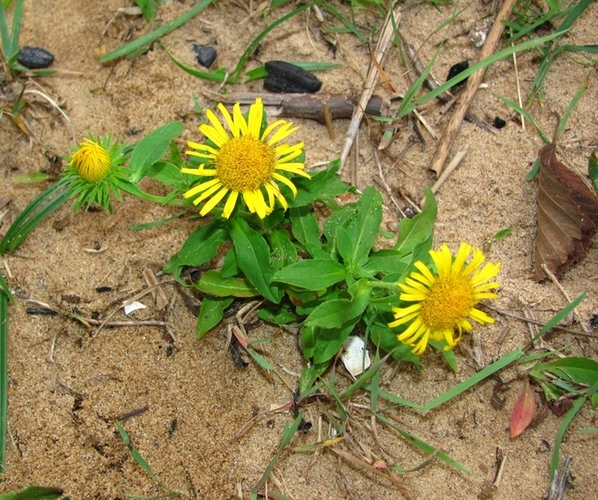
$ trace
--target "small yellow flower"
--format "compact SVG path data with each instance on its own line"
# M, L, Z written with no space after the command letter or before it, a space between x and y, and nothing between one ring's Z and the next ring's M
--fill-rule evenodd
M292 145L284 143L278 144L298 129L290 122L279 120L266 127L264 107L260 97L250 107L247 119L242 114L238 102L234 105L232 114L220 103L218 107L228 127L229 134L211 110L205 111L210 124L202 124L199 129L213 145L188 142L188 147L194 150L185 153L203 159L204 163L197 168L184 168L180 170L184 173L211 178L202 182L185 193L184 198L191 198L200 195L192 202L196 205L206 200L200 212L202 216L208 213L228 194L222 213L223 218L229 218L236 204L240 193L250 212L255 213L263 220L274 208L275 198L287 210L288 204L279 187L278 182L288 186L294 195L298 194L296 187L282 172L287 172L311 178L304 170L304 163L295 160L303 154L303 142Z
M393 307L395 321L388 324L392 328L410 323L406 329L397 336L398 340L413 347L412 353L419 355L423 354L429 340L446 341L445 350L450 350L459 342L463 331L470 332L473 328L469 318L480 324L494 323L494 319L474 307L483 299L495 299L499 296L493 290L501 286L496 282L488 282L500 272L500 263L488 263L482 268L485 257L482 251L463 242L454 258L447 245L443 244L438 251L431 250L430 254L436 268L436 275L420 260L414 264L419 272L413 271L405 282L397 284L402 291L399 297L401 301L414 303L403 307ZM466 262L471 255L470 263Z
M74 167L81 178L91 183L95 183L100 181L106 177L110 170L112 165L110 154L101 144L92 140L85 138L71 157L70 165Z

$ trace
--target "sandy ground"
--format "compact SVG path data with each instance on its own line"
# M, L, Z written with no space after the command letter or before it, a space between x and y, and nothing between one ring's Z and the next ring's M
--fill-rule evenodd
M164 314L146 297L147 309L136 314L136 319L163 319L174 325L175 344L158 327L103 329L99 334L65 318L26 314L23 298L10 308L8 449L1 493L33 484L59 486L73 499L116 499L128 494L151 496L162 492L131 458L115 427L115 418L144 407L147 411L122 421L133 442L165 485L189 498L248 498L279 444L284 426L294 419L289 412L261 418L242 436L235 435L253 416L290 401L292 392L281 380L251 363L247 369L236 368L225 347L226 332L218 327L198 342L194 334L195 320L176 287L164 286L172 307ZM497 450L507 459L495 499L545 499L549 489L548 466L560 418L551 414L517 440L508 439L509 417L522 383L517 380L505 394L506 406L500 411L491 406L492 382L488 380L426 415L402 407L391 412L400 427L450 454L472 472L468 475L437 461L418 471L396 476L404 491L385 478L347 464L332 452L284 452L268 486L294 499L399 499L405 490L415 499L476 498L494 477ZM62 73L30 83L29 89L41 89L59 103L70 118L77 138L111 133L131 143L165 122L180 120L186 128L179 142L198 137L192 95L204 106L213 104L205 93L218 91L218 85L191 77L174 66L158 43L144 56L103 67L96 62L96 51L114 48L150 29L142 19L114 17L124 1L41 0L27 3L20 43L50 49ZM451 151L468 146L466 159L437 193L439 212L434 238L455 248L465 240L479 247L500 229L511 227L512 235L492 245L487 258L502 262L502 292L495 306L519 314L526 307L543 321L567 302L555 284L532 282L532 244L536 231L536 183L524 180L542 144L532 126L522 130L495 94L517 100L513 63L509 58L491 67L471 109L486 124L501 115L508 125L492 134L465 122ZM160 269L197 224L192 218L145 231L131 231L129 225L164 218L177 212L126 197L111 216L101 212L72 212L67 204L35 230L14 255L4 256L12 288L22 296L102 318L145 286L143 269ZM31 95L25 115L39 142L30 142L5 115L0 122L2 196L12 198L0 232L46 185L14 185L14 177L48 168L48 155L66 156L72 143L70 127L41 98ZM343 68L319 74L326 92L358 94L368 65L369 49L353 36L338 34L336 60L324 41L312 12L300 15L271 33L260 46L259 62L276 59L342 62ZM552 111L562 113L583 79L589 84L559 142L569 164L587 172L587 157L598 145L596 70L562 57L555 61L546 79L545 99L529 111L550 136L554 123ZM264 27L263 15L247 19L247 11L224 0L163 39L164 45L186 64L193 64L190 42L218 44L219 64L230 71L245 48ZM440 356L429 352L424 356L425 371L404 364L383 369L384 389L416 402L425 403L475 372L470 335L457 347L458 373L451 372ZM438 142L426 134L427 145L414 145L397 161L412 132L405 124L389 149L379 154L388 182L399 201L404 194L417 201L434 179L428 168ZM584 406L565 437L561 455L574 457L565 499L590 499L598 492L595 435L579 434L578 429L596 426L594 411ZM357 395L348 406L353 437L381 458L410 470L427 457L381 423L375 440L364 395ZM433 73L442 81L452 65L464 59L475 60L478 50L469 43L469 31L492 11L487 2L474 2L451 26ZM400 30L428 62L443 34L431 34L457 6L423 4L404 9ZM527 325L498 313L496 324L478 329L485 364L528 342ZM297 120L301 127L295 137L306 142L307 167L338 157L348 120L334 122L335 140L316 122ZM598 280L597 249L592 249L586 259L564 277L562 285L571 298L587 289L588 295L577 311L584 325L597 310ZM295 387L303 363L293 334L268 325L252 331L252 338L270 338L269 359L285 371L290 387ZM358 188L373 184L377 169L372 152L380 138L380 126L373 122L361 127L356 167ZM567 36L567 43L594 43L598 5L594 3ZM566 353L597 357L595 341L555 332L546 341L555 348L571 343ZM329 432L325 424L318 430L323 408L314 404L305 410L315 429L294 438L293 445L312 444ZM397 47L392 47L385 69L397 93L408 88ZM520 83L525 96L537 70L537 55L530 51L518 57ZM420 110L441 136L448 119L436 102ZM356 11L355 22L365 34L383 22L376 12ZM170 21L193 4L187 1L170 3L159 11L159 21ZM387 203L386 229L395 230L398 216ZM229 91L260 90L261 83L229 87ZM291 10L285 6L268 14L269 21ZM503 381L517 376L516 367L501 372ZM96 293L100 284L114 288L110 293ZM349 16L345 3L335 6ZM103 252L85 251L99 244ZM391 97L382 86L378 94ZM260 63L251 59L248 69Z

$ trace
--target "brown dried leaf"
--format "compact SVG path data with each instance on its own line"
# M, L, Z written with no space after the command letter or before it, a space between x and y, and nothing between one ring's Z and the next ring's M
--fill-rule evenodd
M510 435L511 439L516 437L522 434L532 421L536 407L536 403L533 390L531 389L528 378L526 380L523 390L516 402L513 411L510 424Z
M542 264L559 279L572 265L580 261L587 253L598 227L598 200L594 194L579 177L558 161L555 154L556 145L554 142L540 150L541 165L539 174L537 199L538 207L538 232L535 243L535 279L540 282L548 277L542 268Z

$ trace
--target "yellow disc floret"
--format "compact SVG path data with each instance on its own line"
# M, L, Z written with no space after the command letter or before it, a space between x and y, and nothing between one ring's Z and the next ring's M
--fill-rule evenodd
M258 189L270 180L275 168L275 154L272 148L262 141L250 136L234 137L223 145L216 156L215 163L218 177L226 188L240 192L248 190L253 191Z

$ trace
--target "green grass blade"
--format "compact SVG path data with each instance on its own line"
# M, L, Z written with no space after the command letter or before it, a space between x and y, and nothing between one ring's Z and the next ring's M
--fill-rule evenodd
M269 476L283 451L297 431L303 417L303 412L299 412L293 423L290 427L285 423L282 440L275 454L270 461L262 476L255 487L253 489L251 493L257 495L260 490L265 484L267 481Z
M505 104L518 113L524 117L528 122L532 124L538 133L544 144L549 144L551 141L544 132L539 126L528 112L528 111L523 108L516 103L512 101L505 97L501 96L497 94L492 94L499 99Z
M588 391L585 396L576 400L572 408L568 411L560 425L556 437L550 464L550 481L552 482L557 469L558 469L560 457L560 449L564 435L573 419L585 402L587 398L591 397L598 389L598 382L596 382Z
M392 422L384 416L380 414L376 414L376 417L389 426L398 432L409 442L419 449L430 455L438 451L437 448L414 436L408 432L398 427ZM436 455L440 460L457 469L468 474L472 474L470 470L459 462L451 457L447 454L441 451L436 454Z
M190 9L185 13L145 35L101 57L98 61L102 64L120 57L137 52L142 48L169 33L175 30L190 20L211 4L213 0L202 0L201 2Z
M562 117L558 126L557 133L558 138L565 128L567 122L574 108L586 89L588 84L587 80L580 86L571 100L565 112Z
M523 355L523 349L516 349L516 350L498 360L452 388L422 407L421 411L425 413L437 407L464 392L478 383L517 360Z
M12 303L15 303L14 297L13 297L7 284L3 276L0 273L0 294L5 293Z
M29 218L34 216L33 214L45 203L63 189L64 189L67 184L66 182L60 181L36 197L15 219L0 242L0 255L4 254L7 249L9 244L18 234L22 229L23 226Z
M13 252L35 227L41 223L46 218L68 200L71 196L67 188L50 201L37 212L29 219L23 222L23 224L18 227L18 230L14 236L7 242L7 250L9 253ZM2 253L4 249L0 248L0 253Z
M6 445L7 427L8 384L8 296L0 290L0 474L4 474L5 470Z
M530 104L541 88L552 62L559 53L564 49L557 44L555 50L551 52L551 46L547 45L542 51L543 56L539 66L538 72L531 88L527 103ZM566 31L570 29L575 22L594 0L581 0L568 14L558 28L554 38L557 43L564 35Z
M511 29L515 34L506 40L505 44L509 45L514 42L532 32L537 28L546 22L549 22L558 17L568 15L572 8L570 8L562 11L557 9L551 10L539 18L531 24L523 26L521 26L509 21L504 21L505 26Z
M321 6L322 9L327 11L331 14L335 16L347 29L364 43L368 43L368 38L364 35L347 19L339 12L328 2L324 2Z
M222 82L226 79L227 76L225 71L221 68L220 68L213 72L197 70L197 69L184 65L184 64L176 59L166 48L163 43L162 46L168 56L173 62L177 66L184 71L193 76L207 80L211 81Z
M8 59L9 63L14 61L18 55L19 49L19 42L21 26L23 16L24 8L24 0L17 0L14 10L13 14L13 18L11 38L11 55Z
M484 68L505 57L515 53L531 49L539 46L563 34L561 31L547 36L522 43L514 46L508 47L494 54L483 60L476 63L435 89L412 101L408 102L404 99L399 109L398 118L401 118L412 112L417 107L435 98L452 87L477 71Z
M268 35L271 31L285 22L289 19L315 5L320 0L316 0L309 3L296 9L275 21L262 31L249 45L240 58L230 79L231 84L239 81L241 73L247 61L264 37Z
M551 329L556 326L574 310L585 298L588 292L586 291L582 293L552 317L546 324L530 342L525 346L523 350L525 350L531 346L534 342L540 338L547 332Z
M2 53L5 60L8 61L11 51L12 42L8 26L8 22L6 16L6 12L3 4L0 8L0 40L2 44Z

